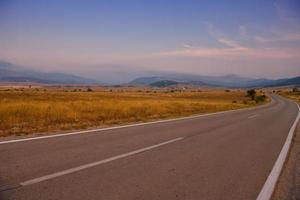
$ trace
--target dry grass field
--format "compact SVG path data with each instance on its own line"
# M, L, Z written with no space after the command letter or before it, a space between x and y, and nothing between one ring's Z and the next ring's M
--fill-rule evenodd
M98 127L117 124L149 121L157 119L164 119L190 115L242 108L257 105L256 103L248 98L245 91L232 90L232 91L217 90L197 91L183 91L139 90L113 91L115 90L90 91L46 89L4 89L0 90L0 136L23 135L34 133L42 134L42 133Z
M300 105L300 92L294 92L290 89L291 90L285 90L280 92L279 94L286 97L291 99L299 103Z

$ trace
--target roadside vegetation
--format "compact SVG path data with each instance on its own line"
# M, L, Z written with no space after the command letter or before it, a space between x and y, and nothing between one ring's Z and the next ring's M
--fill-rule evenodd
M262 103L266 101L267 97L265 94L257 94L256 90L255 89L251 89L247 91L247 96L251 98L251 100L255 101L257 103Z
M4 89L0 90L0 136L23 135L34 133L42 133L66 130L84 129L117 124L140 122L184 116L249 107L262 103L258 98L256 92L254 99L241 90L210 90L204 91L196 90L192 91L176 90L117 90L109 89L100 91L89 88L84 90L67 88L58 90L54 89L34 88L26 89Z
M286 90L279 91L279 94L286 97L291 99L299 103L300 105L300 91L298 87L294 87L294 88Z

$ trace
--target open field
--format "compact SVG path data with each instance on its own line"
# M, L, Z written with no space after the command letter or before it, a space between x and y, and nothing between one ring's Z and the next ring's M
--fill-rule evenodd
M0 136L23 135L33 133L40 133L89 128L110 125L147 121L185 116L196 114L213 112L247 107L257 105L255 102L250 100L245 91L231 90L183 91L143 90L121 90L117 91L111 90L94 90L89 92L81 90L68 89L42 89L32 88L30 89L4 89L0 90Z

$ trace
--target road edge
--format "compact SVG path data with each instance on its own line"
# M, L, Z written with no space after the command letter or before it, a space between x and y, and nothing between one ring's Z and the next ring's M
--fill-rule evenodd
M291 101L296 104L298 109L298 113L296 118L292 126L289 131L288 135L284 144L276 161L267 179L256 200L269 200L272 198L272 194L274 193L276 185L279 179L279 178L284 166L284 164L288 156L290 147L292 142L293 136L300 118L300 107L298 103L294 101L290 100Z

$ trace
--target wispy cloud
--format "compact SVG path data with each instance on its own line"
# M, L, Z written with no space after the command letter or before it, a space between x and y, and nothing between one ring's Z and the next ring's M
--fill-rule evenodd
M191 49L198 48L189 44L183 44L183 47L187 49Z
M233 49L238 50L246 50L249 48L240 45L237 41L232 40L225 38L222 38L218 39L218 42L227 46Z
M208 32L214 39L220 43L224 47L214 48L210 48L196 47L189 44L185 44L182 49L161 52L155 55L157 56L170 57L203 57L212 58L235 59L247 58L264 59L286 59L298 57L300 56L300 48L273 48L265 47L255 48L243 45L238 41L230 39L227 37L211 23L207 23ZM287 35L282 38L278 38L278 40L296 40L300 39L300 35L297 34L293 35ZM268 40L264 38L257 36L255 40L262 43L272 41L271 39ZM245 36L246 30L244 26L240 27L240 34Z
M270 37L268 38L260 36L256 36L255 39L256 41L261 43L276 42L287 42L300 41L300 34L298 33L288 33L286 34L277 34L277 36Z
M155 55L162 56L168 56L191 57L202 57L213 58L234 59L239 59L243 57L263 59L265 58L280 59L287 59L300 56L299 51L300 53L300 49L295 50L297 49L285 48L286 49L280 48L267 48L259 49L247 48L243 47L242 49L240 48L214 48L206 49L202 48L194 49L184 49L180 50L170 51L161 52Z
M289 42L300 41L300 20L299 7L296 7L300 5L297 1L275 0L273 4L275 9L276 10L278 19L276 21L271 27L268 27L268 33L270 33L266 36L263 36L259 35L255 37L255 41L261 43L285 42Z
M211 37L215 38L219 38L224 37L224 34L211 23L206 21L202 23L205 25L206 25L207 29L207 31Z

